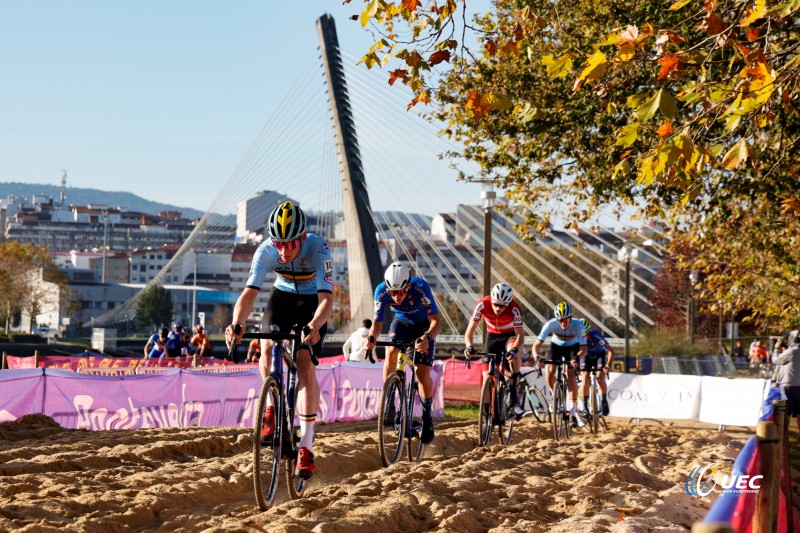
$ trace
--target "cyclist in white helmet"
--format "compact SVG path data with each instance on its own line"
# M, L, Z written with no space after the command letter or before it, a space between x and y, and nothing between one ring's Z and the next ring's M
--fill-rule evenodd
M465 358L470 359L474 354L473 337L475 331L483 318L488 331L487 340L484 352L504 355L508 362L510 371L504 372L511 377L511 383L509 387L512 404L515 408L515 413L519 414L523 411L517 407L517 382L519 375L521 359L520 354L524 347L524 334L522 312L514 298L512 287L505 283L497 283L492 289L489 295L482 298L477 301L470 320L464 335L465 345ZM487 378L490 359L485 355L482 360L482 369L483 381Z
M577 425L583 421L576 417L578 393L577 389L576 370L579 365L579 360L587 354L587 342L583 334L584 327L582 323L572 319L572 308L567 302L559 302L554 309L554 318L545 323L540 333L534 342L532 352L537 361L537 368L541 368L542 364L539 360L539 349L549 336L551 336L550 353L549 359L559 361L565 361L569 358L571 366L567 373L567 380L571 404L570 414L573 425ZM548 363L545 370L547 383L552 391L555 381L555 366Z
M311 354L319 357L333 305L331 253L325 238L305 231L305 215L299 206L287 201L279 205L271 214L267 222L269 237L259 246L254 255L248 281L234 308L233 322L225 331L227 345L239 340L244 332L243 324L252 311L254 303L268 272L272 271L277 275L263 314L261 332L301 333L301 345L298 350L298 398L297 405L301 434L296 472L297 476L305 479L311 477L315 469L313 452L314 426L319 406L320 391ZM272 355L272 341L262 340L259 364L262 377L268 377ZM269 439L275 431L275 409L269 396L262 431L262 439ZM310 330L306 335L301 332L306 325Z
M435 352L435 338L441 330L438 309L429 284L422 278L411 276L408 266L402 262L393 262L386 270L383 281L375 288L375 312L371 329L365 341L366 349L373 349L376 345L368 339L376 340L380 334L386 307L393 307L395 315L389 330L389 340L403 342L421 339L415 346L414 361L419 384L420 400L423 408L421 442L427 445L434 439L434 430L431 412L433 397L433 384L430 374ZM398 348L388 347L386 353L383 372L384 380L396 369L398 352Z

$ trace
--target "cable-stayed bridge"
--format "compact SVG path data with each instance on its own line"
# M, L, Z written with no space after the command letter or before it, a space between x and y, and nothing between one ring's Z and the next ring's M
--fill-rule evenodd
M335 327L348 329L347 320L358 322L371 314L371 292L389 261L407 260L415 271L431 283L438 300L445 333L461 334L475 302L483 294L484 210L480 203L481 185L456 180L459 173L439 154L460 148L438 135L439 127L405 108L410 96L400 88L387 86L385 74L358 66L359 58L338 48L335 39L321 40L319 57L312 59L293 82L232 174L219 184L219 192L183 246L151 283L163 284L186 253L233 253L236 243L230 242L221 214L235 213L240 203L267 189L296 200L309 215L310 230L327 238L334 252L335 279L342 281L336 295ZM631 332L654 324L647 298L660 263L659 244L665 236L653 228L620 228L621 221L601 212L591 228L566 231L554 230L529 242L520 239L514 229L529 207L512 205L513 217L492 212L491 284L501 281L511 284L526 316L526 335L536 334L559 300L568 300L578 316L584 316L611 338L623 335L625 299L625 263L617 258L624 243L638 250L638 256L631 260L630 295ZM135 312L136 297L95 321L108 324L130 320ZM320 34L332 29L333 20L326 16L317 21ZM469 162L456 162L470 174Z

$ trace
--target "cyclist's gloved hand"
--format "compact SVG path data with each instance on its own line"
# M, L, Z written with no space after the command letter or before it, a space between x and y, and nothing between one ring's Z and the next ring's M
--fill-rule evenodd
M466 359L472 359L475 353L475 350L473 346L468 346L464 351L464 355Z
M518 349L515 347L507 351L505 356L508 361L510 362L514 360L517 357Z

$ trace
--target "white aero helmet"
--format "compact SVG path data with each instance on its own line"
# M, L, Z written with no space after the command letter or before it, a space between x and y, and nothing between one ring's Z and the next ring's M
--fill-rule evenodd
M406 290L410 282L410 271L406 264L402 262L394 262L386 269L384 276L386 288L388 290Z
M510 285L503 283L498 283L492 288L491 293L491 302L494 304L504 305L508 305L513 298L513 291Z

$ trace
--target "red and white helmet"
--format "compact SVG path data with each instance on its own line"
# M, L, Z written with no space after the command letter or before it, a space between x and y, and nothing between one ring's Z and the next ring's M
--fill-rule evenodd
M491 302L494 304L504 305L508 305L512 301L513 297L513 291L510 285L503 283L497 283L492 289L490 294L491 296Z

